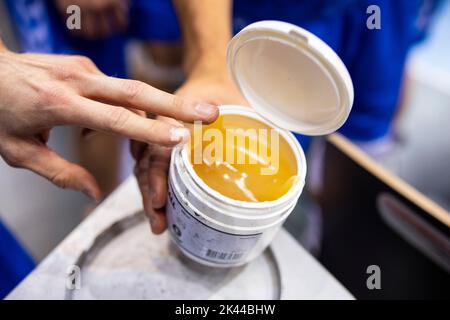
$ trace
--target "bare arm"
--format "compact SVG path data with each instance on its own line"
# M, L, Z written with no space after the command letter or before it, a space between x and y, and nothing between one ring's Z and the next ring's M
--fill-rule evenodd
M186 72L190 75L194 72L204 71L212 69L223 72L226 65L225 58L227 45L231 37L231 14L232 0L218 0L214 1L208 0L197 0L193 1L179 0L174 0L174 4L178 15L182 31L185 52L184 59L184 65Z
M184 67L187 74L187 79L183 86L177 91L178 95L193 99L200 99L215 104L247 104L229 76L226 63L226 50L231 37L231 22L232 0L196 0L192 1L182 0L174 0L175 7L179 18L182 31L184 46Z

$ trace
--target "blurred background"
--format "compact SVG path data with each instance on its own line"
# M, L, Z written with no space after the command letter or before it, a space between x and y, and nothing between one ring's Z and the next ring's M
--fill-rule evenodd
M395 139L393 150L376 160L381 164L449 211L450 205L450 109L450 1L443 1L431 23L428 35L425 40L416 45L409 55L403 85L401 103L396 119L394 130ZM9 227L37 261L43 259L95 206L84 196L76 192L58 189L45 180L29 172L8 167L4 162L0 160L0 218ZM86 140L81 139L79 129L67 127L53 130L50 140L51 147L70 160L82 163L94 173L107 193L111 192L125 179L132 174L133 162L128 151L128 142L114 137L99 135ZM173 90L183 79L180 67L170 65L159 68L148 54L148 46L138 42L130 42L125 50L128 71L132 78L141 79L166 90ZM0 25L3 39L10 49L20 50L15 31L4 2L0 0Z

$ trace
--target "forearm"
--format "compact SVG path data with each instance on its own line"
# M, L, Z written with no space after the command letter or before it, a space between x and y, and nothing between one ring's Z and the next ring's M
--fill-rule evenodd
M184 68L190 77L195 73L206 72L213 70L215 72L226 72L226 49L231 36L231 18L232 0L174 0L174 4L178 15L182 31L184 46Z

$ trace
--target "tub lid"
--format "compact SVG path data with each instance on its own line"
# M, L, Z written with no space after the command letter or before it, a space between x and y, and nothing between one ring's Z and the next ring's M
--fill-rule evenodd
M348 117L352 107L354 94L351 78L344 64L334 51L325 43L313 34L297 26L288 23L277 21L261 21L249 25L236 35L229 44L227 54L228 66L234 80L254 110L267 120L284 129L307 135L324 135L335 131L342 126Z

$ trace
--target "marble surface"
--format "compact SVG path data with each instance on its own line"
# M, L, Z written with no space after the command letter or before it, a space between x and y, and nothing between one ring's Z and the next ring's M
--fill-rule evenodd
M157 237L150 233L148 224L143 217L139 192L134 178L129 178L42 261L32 273L10 293L7 299L353 299L352 295L283 229L278 234L269 248L261 256L245 266L231 269L213 268L202 266L184 257L171 242L167 233ZM69 273L77 263L80 268L80 289L68 289ZM100 238L106 231L117 229L116 225L136 217L136 222L108 239Z

